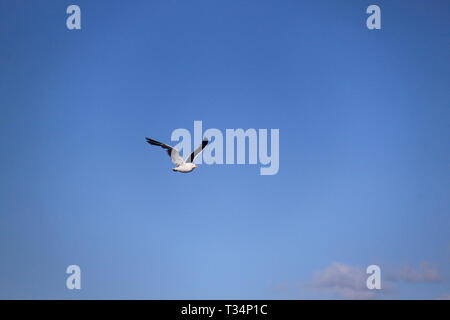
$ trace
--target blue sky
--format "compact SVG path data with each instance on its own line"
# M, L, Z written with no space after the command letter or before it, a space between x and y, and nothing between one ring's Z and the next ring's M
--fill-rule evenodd
M444 1L135 1L0 1L0 149L0 298L123 299L265 299L345 298L332 282L319 281L335 268L343 280L336 286L360 292L346 283L370 264L379 264L388 291L375 297L408 299L449 297L450 291L449 144L450 70L450 2ZM280 130L280 170L276 176L260 176L259 165L202 165L189 175L172 172L170 160L160 149L146 144L144 136L170 143L170 133L177 128L193 129L194 120L203 120L203 128L276 128ZM82 289L70 291L65 286L67 265L78 264L82 271ZM371 3L381 6L382 30L371 31L366 28L366 9ZM66 28L66 7L74 3L81 7L82 29L70 31Z

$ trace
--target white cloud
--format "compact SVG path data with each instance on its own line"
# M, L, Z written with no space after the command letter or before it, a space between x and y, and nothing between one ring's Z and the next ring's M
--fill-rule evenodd
M334 262L332 265L323 270L315 272L312 284L313 288L322 292L337 294L340 298L347 299L373 299L377 296L376 290L367 289L366 282L368 276L363 268L359 267L346 265L341 263Z
M443 294L436 300L450 300L450 294Z
M301 297L307 297L314 293L318 293L325 298L333 298L337 296L342 299L361 299L366 300L380 298L387 298L386 295L398 293L396 283L400 282L409 283L436 283L442 281L442 277L436 265L429 262L423 262L417 269L406 264L402 267L389 269L386 267L381 266L381 289L368 289L366 284L367 280L370 275L366 273L366 267L349 265L343 263L335 262L324 269L315 272L311 281L300 283L301 293ZM282 283L274 287L275 291L280 292L290 291L290 286L286 283ZM440 299L449 299L450 295L441 295Z
M428 262L423 262L420 267L416 269L408 265L406 265L397 270L389 270L387 273L386 278L391 281L401 281L411 283L430 283L441 282L441 277L439 272L437 266Z

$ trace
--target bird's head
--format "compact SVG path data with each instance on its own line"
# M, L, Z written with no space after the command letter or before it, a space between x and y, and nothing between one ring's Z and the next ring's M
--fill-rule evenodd
M193 163L190 163L188 164L191 170L195 170L193 169L198 168L198 166Z

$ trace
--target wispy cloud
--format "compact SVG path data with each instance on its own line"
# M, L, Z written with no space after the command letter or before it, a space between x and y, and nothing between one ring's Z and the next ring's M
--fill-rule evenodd
M386 279L390 281L397 282L401 281L411 283L432 283L441 282L442 280L441 276L438 270L437 265L427 262L423 262L419 268L414 268L408 265L403 266L397 270L388 270L386 275Z
M385 273L381 267L381 290L371 290L367 288L366 281L369 276L366 272L366 268L359 266L354 266L338 262L334 262L323 270L315 271L312 281L302 286L304 292L315 292L337 296L342 299L362 299L366 300L379 298L396 291L396 287L395 283L399 282L412 283L434 283L441 282L442 278L436 265L428 262L423 262L417 269L408 265L398 268L392 268Z
M450 300L450 294L443 294L436 299L438 300Z
M373 290L369 290L366 286L367 275L364 269L360 267L347 265L341 263L335 262L323 270L317 271L315 273L310 287L321 292L335 294L344 299L374 299L377 293Z

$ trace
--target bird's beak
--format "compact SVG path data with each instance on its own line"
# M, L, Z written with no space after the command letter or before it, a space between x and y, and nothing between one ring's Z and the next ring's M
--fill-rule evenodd
M194 168L198 168L198 166L196 165L194 165Z

